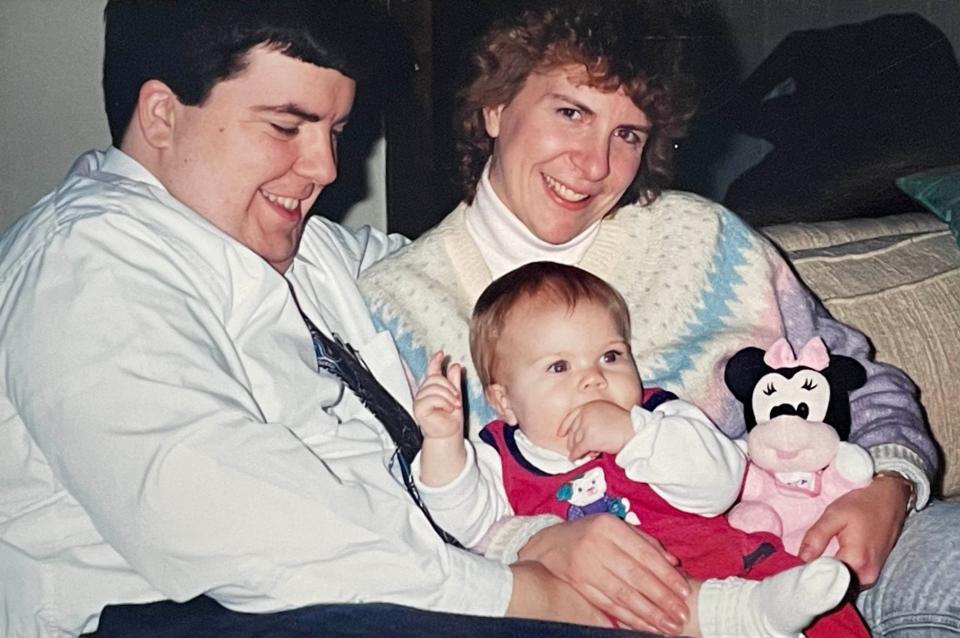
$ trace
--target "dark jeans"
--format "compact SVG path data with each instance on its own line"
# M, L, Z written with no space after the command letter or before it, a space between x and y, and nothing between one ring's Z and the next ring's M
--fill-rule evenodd
M592 628L575 625L519 619L491 618L432 612L391 604L331 604L267 614L252 614L229 611L208 597L200 597L185 603L161 602L142 605L118 605L105 608L101 617L98 632L86 635L98 638L167 638L228 637L232 638L275 637L319 637L380 638L386 636L393 638L419 638L423 636L481 636L485 638L628 638L641 638L652 635L621 630Z

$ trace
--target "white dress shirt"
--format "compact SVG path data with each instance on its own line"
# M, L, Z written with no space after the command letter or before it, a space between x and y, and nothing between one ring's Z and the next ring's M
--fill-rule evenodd
M354 345L383 384L409 409L410 391L390 335L375 331L354 281L361 271L404 242L369 229L351 231L316 216L308 222L298 254L285 279L258 256L173 198L148 171L117 149L82 155L61 186L41 201L0 239L0 634L7 636L60 636L92 631L103 605L164 599L187 600L205 592L236 611L265 612L324 602L382 601L448 611L502 616L509 601L512 581L508 568L443 544L387 468L394 446L386 432L338 380L317 372L311 341L287 284L292 282L302 308L322 330L337 333Z

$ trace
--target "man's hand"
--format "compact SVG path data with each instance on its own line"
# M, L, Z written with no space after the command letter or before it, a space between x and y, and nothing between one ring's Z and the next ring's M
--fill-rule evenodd
M603 400L595 400L580 406L571 411L563 420L558 431L558 436L565 437L570 459L578 459L590 453L604 453L617 454L634 434L629 411L613 403Z
M433 354L428 364L426 376L419 389L414 400L413 407L414 416L424 436L430 438L462 438L464 418L462 409L461 382L461 366L456 363L449 364L445 377L442 370L442 363L445 355L441 350Z
M840 548L835 557L848 565L856 574L862 586L867 587L875 582L886 559L899 537L906 514L906 508L911 492L911 486L907 480L899 477L883 475L877 477L867 486L845 494L829 505L821 517L807 532L800 546L799 557L808 562L820 556L831 539L836 535Z
M586 517L546 528L533 536L519 553L521 561L535 560L582 594L588 602L631 628L675 635L680 632L684 619L689 617L690 611L684 602L691 590L685 578L676 568L678 560L661 547L658 541L611 515L601 514Z

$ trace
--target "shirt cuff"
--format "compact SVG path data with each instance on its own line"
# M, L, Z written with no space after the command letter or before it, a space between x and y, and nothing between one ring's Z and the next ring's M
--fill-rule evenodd
M519 558L518 553L535 534L546 528L564 522L560 517L550 514L545 514L534 516L515 516L502 519L493 526L481 543L484 548L484 557L508 565L515 563Z
M887 471L899 474L911 482L914 488L915 498L913 503L909 510L910 514L921 509L929 502L931 491L931 486L925 470L925 464L920 456L908 448L902 445L891 443L872 447L868 450L874 460L875 472Z
M443 600L430 607L436 611L484 616L504 617L511 599L514 581L512 571L503 565L495 563L480 555L447 546L451 556L451 577L443 587L451 590L444 593Z

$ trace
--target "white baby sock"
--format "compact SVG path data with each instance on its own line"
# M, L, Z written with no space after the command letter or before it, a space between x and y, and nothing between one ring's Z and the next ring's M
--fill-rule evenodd
M841 601L849 586L850 573L844 564L834 558L823 557L756 582L735 577L707 580L702 583L697 602L701 633L704 638L798 638L817 616L833 608Z

